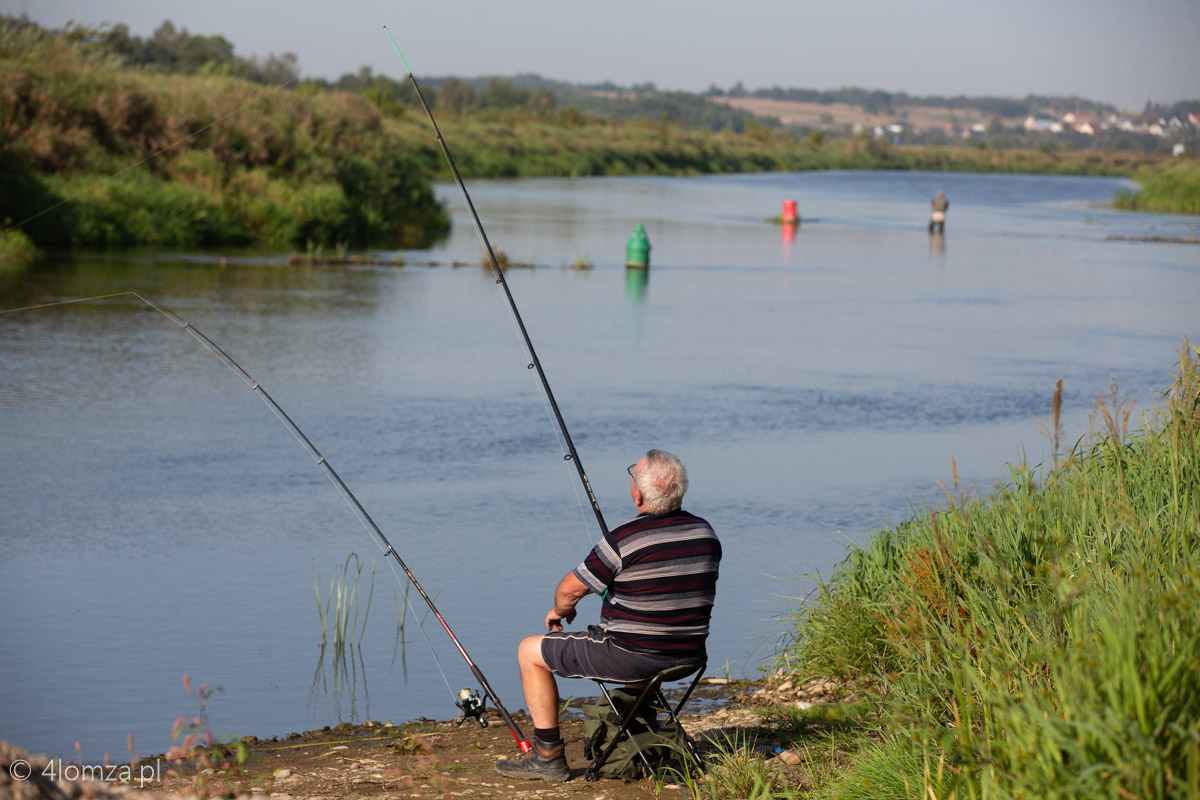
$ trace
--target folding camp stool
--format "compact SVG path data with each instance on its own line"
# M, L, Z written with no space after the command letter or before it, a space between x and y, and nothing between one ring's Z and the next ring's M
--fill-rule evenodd
M643 706L657 700L655 708L665 711L669 720L683 729L678 719L678 715L703 676L706 663L680 665L665 669L649 677L645 686L627 712L623 715L618 732L599 755L593 754L593 759L585 773L586 781L596 781L599 776L598 772L624 737L629 736L629 726ZM682 697L674 707L668 702L662 690L662 685L685 679L694 673L695 676ZM620 715L620 711L605 683L626 683L594 679L615 714ZM683 735L684 743L692 758L699 762L699 756L693 742L684 730ZM653 766L641 749L637 747L639 756L651 775L658 776Z

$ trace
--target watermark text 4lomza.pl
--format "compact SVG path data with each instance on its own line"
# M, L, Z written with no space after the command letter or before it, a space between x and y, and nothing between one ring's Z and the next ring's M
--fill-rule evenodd
M10 777L16 781L26 781L36 774L53 782L61 778L68 781L89 780L97 782L119 783L128 784L136 781L139 788L160 779L162 772L160 760L136 764L89 765L53 760L42 766L35 766L23 759L16 759L9 764Z

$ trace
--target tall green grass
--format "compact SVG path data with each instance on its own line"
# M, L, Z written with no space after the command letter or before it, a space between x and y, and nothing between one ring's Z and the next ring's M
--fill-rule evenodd
M1137 172L1134 178L1142 187L1136 193L1119 189L1114 198L1116 207L1134 210L1200 214L1200 161L1194 158L1179 158L1159 167L1145 168Z
M831 791L836 796L955 798L1028 797L1200 797L1200 370L1186 341L1175 382L1166 395L1166 406L1131 437L1125 427L1132 407L1111 396L1099 401L1095 432L1053 468L1013 467L1006 484L984 498L947 489L945 506L921 511L895 529L878 533L840 564L814 603L797 611L797 635L786 655L802 671L875 683L886 696L883 724L893 739L892 746L868 751ZM918 760L901 784L875 782L867 794L853 788L896 758ZM911 775L927 776L912 786Z

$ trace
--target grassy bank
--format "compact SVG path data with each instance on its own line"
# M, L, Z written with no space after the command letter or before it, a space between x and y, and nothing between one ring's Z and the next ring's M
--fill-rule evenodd
M375 106L360 97L337 92L306 96L217 75L164 75L116 67L68 38L32 28L0 27L0 174L6 189L0 199L0 219L19 226L40 246L161 244L195 246L256 241L285 244L388 243L422 242L448 229L448 219L432 193L425 169L414 160Z
M1132 210L1178 213L1200 214L1200 160L1190 159L1175 159L1164 165L1139 170L1133 177L1141 186L1138 192L1118 191L1113 201L1117 207Z
M952 171L1102 175L1128 175L1142 167L1160 163L1164 157L1131 152L1002 150L963 146L896 146L868 137L830 140L820 135L797 137L792 132L761 127L740 133L687 129L666 123L584 120L569 110L541 118L526 114L485 112L463 115L438 112L440 124L463 174L469 177L595 176L606 175L680 175L739 172L827 170L831 169ZM427 120L409 112L392 122L407 141L430 142L420 150L429 169L448 177L431 142Z
M1167 398L1168 409L1132 436L1126 429L1132 407L1111 396L1097 405L1094 434L1051 467L1013 467L1008 484L980 498L948 488L944 507L918 512L894 530L883 531L849 553L813 602L797 612L797 637L782 659L799 676L828 675L867 689L875 708L859 721L881 732L876 742L863 737L842 770L830 777L820 793L842 798L1125 797L1200 797L1200 377L1194 349L1185 344L1179 372Z

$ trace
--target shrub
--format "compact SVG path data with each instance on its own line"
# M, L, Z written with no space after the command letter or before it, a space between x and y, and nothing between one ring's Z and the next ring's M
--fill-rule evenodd
M32 263L36 259L37 251L29 237L19 230L12 229L10 230L0 231L0 270L11 270L15 271L23 269Z

